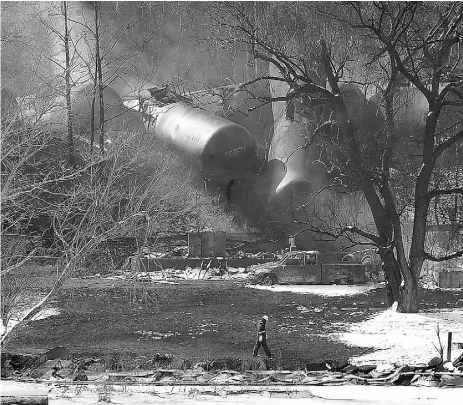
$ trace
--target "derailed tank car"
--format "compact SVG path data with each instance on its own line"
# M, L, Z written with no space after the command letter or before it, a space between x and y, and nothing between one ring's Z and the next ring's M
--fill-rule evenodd
M294 103L290 106L284 101L272 102L274 128L268 156L267 170L264 176L268 181L270 190L269 201L284 201L288 196L299 197L307 196L308 193L320 188L326 180L323 168L313 161L317 160L319 154L318 147L310 141L311 133L307 124L307 118L303 116ZM271 96L277 98L285 97L290 89L287 83L271 79L269 88ZM269 69L270 76L279 77L280 73L272 64Z
M127 106L142 111L146 130L180 150L189 156L199 160L203 174L206 179L211 179L220 184L227 183L234 179L249 175L253 168L256 158L256 143L248 130L220 116L192 104L188 98L163 90L151 90L154 96L142 101L132 100L125 102Z

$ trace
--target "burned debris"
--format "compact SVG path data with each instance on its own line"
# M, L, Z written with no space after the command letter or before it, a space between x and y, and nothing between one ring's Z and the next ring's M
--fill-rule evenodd
M184 359L174 355L157 353L150 357L139 358L127 365L117 357L109 358L59 358L47 359L46 353L36 356L2 354L2 378L33 382L44 382L48 381L63 382L99 383L108 382L176 385L209 384L245 385L260 384L342 385L356 384L369 385L436 386L440 387L463 386L463 353L452 362L437 357L432 359L427 363L411 365L402 365L391 363L354 365L348 360L327 360L323 363L314 364L299 360L281 357L281 353L273 359L259 358L225 358L210 360Z

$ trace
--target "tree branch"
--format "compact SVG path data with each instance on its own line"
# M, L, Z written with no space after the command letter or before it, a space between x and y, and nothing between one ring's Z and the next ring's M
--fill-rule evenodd
M355 226L346 226L346 227L342 229L340 233L349 232L356 234L370 240L376 244L378 246L380 246L381 242L380 238L378 236L368 232L362 230Z
M302 204L297 208L296 207L296 211L302 208L306 208L314 199L324 191L331 188L336 187L337 187L341 184L331 184L321 188L314 193L306 203ZM304 147L305 145L301 146Z
M433 153L433 157L435 160L447 149L457 142L461 140L463 140L463 129L459 132L445 141L441 143L435 148Z
M429 200L430 200L438 196L445 195L453 195L458 194L463 195L463 188L451 188L447 189L435 189L430 191L429 194Z
M7 268L1 270L1 276L3 276L13 270L20 267L32 258L37 249L35 248L24 258L18 262L13 265L9 266L5 267Z
M436 262L441 262L461 257L463 256L463 249L461 249L451 254L444 256L440 257L436 257L427 252L424 252L424 258L431 261Z

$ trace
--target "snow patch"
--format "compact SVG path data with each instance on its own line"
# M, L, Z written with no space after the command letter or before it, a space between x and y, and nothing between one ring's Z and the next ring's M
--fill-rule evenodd
M45 319L51 316L55 316L60 314L59 308L47 308L43 309L31 319L34 321L44 319ZM22 311L17 317L11 317L6 328L10 330L19 323L32 307L27 310ZM6 330L3 324L3 321L0 320L0 336L4 334Z
M363 285L277 285L271 286L253 285L249 285L246 287L263 290L267 290L275 292L289 292L301 294L313 294L323 296L348 296L367 293L371 290L382 286L382 284L367 284Z
M439 324L441 342L444 347L444 356L446 355L447 335L449 331L453 332L453 342L463 342L463 308L451 311L432 312L428 311L416 314L402 314L388 309L365 321L351 326L349 331L338 336L341 341L354 346L379 349L372 353L354 358L355 364L362 364L368 362L410 364L425 363L439 354L434 345L439 346L436 329ZM452 360L462 353L461 349L452 348Z

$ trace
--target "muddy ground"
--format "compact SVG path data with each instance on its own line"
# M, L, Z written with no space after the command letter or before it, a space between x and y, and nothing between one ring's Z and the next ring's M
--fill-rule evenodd
M327 359L347 358L371 352L371 348L360 347L341 342L336 336L352 326L378 314L385 309L386 293L382 286L360 294L340 296L326 296L318 294L302 294L274 289L261 289L249 288L242 282L229 280L213 281L184 280L177 284L131 283L125 280L94 278L76 278L70 280L50 305L59 314L32 322L7 347L7 352L38 353L56 346L68 347L74 357L95 357L127 364L140 362L158 353L166 353L194 361L231 357L236 359L249 357L255 341L255 324L263 314L269 315L268 332L269 344L276 356L295 358L304 363L323 362ZM422 309L458 308L462 306L463 291L422 290L418 293ZM30 277L36 278L33 294L40 295L52 280L53 274L50 269L44 278L44 272L36 272Z

